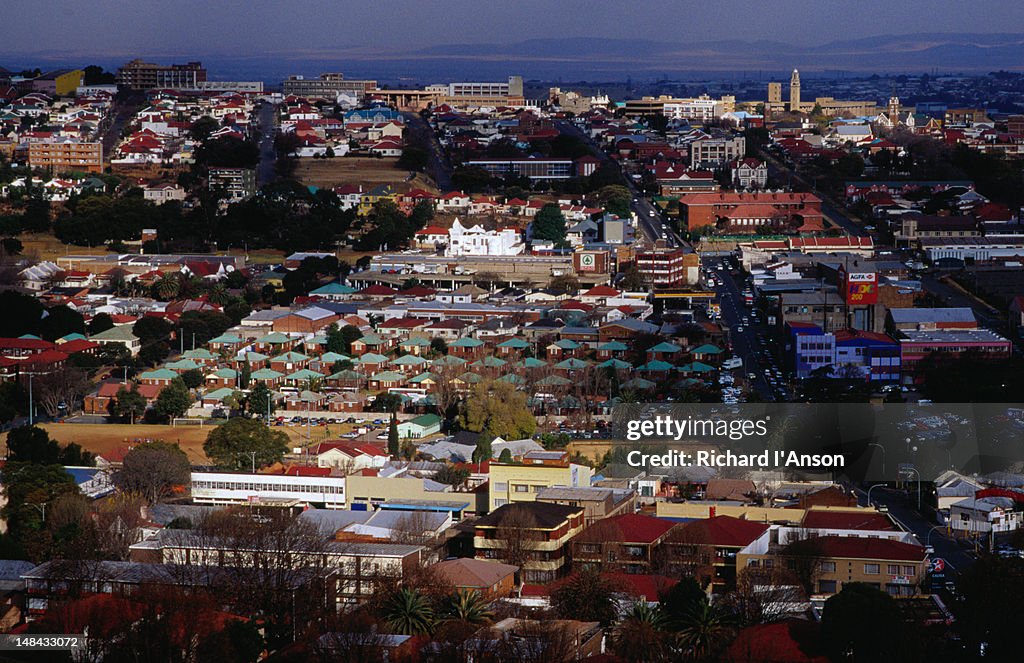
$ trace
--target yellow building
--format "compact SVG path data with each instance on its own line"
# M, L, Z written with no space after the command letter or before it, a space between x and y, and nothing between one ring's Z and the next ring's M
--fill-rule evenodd
M489 508L493 510L512 502L533 502L541 491L551 486L590 487L593 474L592 467L570 463L568 453L560 451L530 452L519 463L504 463L492 462L489 467Z
M62 69L47 72L32 80L30 84L33 91L41 92L52 96L65 97L74 95L78 87L82 85L84 80L84 71L77 69L71 70Z
M103 172L103 151L101 142L75 142L69 139L29 143L28 163L31 168L38 169L49 169L54 175L69 171L76 171L98 173Z
M928 564L926 550L909 533L869 531L845 532L838 530L823 531L822 535L815 538L801 539L803 535L799 529L789 528L792 538L787 542L783 540L787 529L773 527L756 540L736 553L736 569L783 570L795 571L798 566L806 564L808 550L813 550L814 567L799 569L813 583L814 594L830 595L837 593L848 583L865 583L896 597L906 597L920 594ZM789 545L795 542L803 547L803 551L794 553Z
M416 477L396 477L364 476L360 474L351 474L346 479L347 508L358 510L376 508L383 504L401 504L411 508L439 511L450 511L454 519L459 520L466 511L480 512L486 508L481 495L479 499L477 494L472 492L457 492L451 486Z
M656 517L688 520L709 518L715 516L728 516L754 522L800 525L808 512L856 513L873 514L878 512L873 508L834 506L814 506L809 509L797 508L768 507L730 503L718 503L711 501L692 501L688 502L657 502L656 507Z
M375 204L383 200L389 200L396 203L397 193L393 186L389 184L383 184L377 186L361 195L359 204L357 210L358 215L365 216L371 212Z

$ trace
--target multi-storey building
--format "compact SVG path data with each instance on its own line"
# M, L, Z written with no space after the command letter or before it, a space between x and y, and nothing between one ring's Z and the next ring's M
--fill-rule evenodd
M575 176L575 163L572 159L549 158L516 158L512 159L476 159L468 161L466 165L470 167L480 167L492 176L500 178L512 175L537 180L568 179Z
M675 525L673 521L640 514L625 514L597 521L582 531L571 541L573 567L594 569L602 572L651 573L657 570L656 550Z
M156 88L185 89L195 89L199 83L206 81L207 72L198 61L183 64L161 65L145 62L139 59L135 59L118 69L117 79L118 85L137 90L144 90Z
M283 82L283 94L305 97L332 99L343 93L347 93L361 98L371 91L377 88L377 80L366 80L346 79L342 73L322 73L318 78L306 78L300 75L291 76Z
M577 487L589 487L593 471L590 467L570 462L568 453L559 451L529 452L520 463L502 463L494 462L490 463L489 504L491 509L496 509L510 503L519 502L533 502L544 489L554 486Z
M583 529L585 521L584 508L537 502L522 502L503 506L492 513L475 521L474 549L476 558L496 560L506 563L513 563L521 567L521 580L526 583L544 583L553 581L565 575L569 569L568 543Z
M768 227L776 231L803 232L820 231L823 227L823 218L820 198L809 193L749 192L729 193L696 193L682 195L679 200L681 222L689 230L707 227L712 227L727 233L755 233L759 228Z
M328 508L344 508L346 502L345 477L276 475L220 472L192 472L191 479L193 500L197 503L217 504L250 503L308 503L320 504Z
M655 249L636 252L635 263L644 280L655 287L672 287L699 282L699 255L693 252L688 252L680 249Z
M28 159L30 167L37 169L47 169L55 174L68 171L81 171L99 173L103 171L103 150L101 142L76 142L70 139L34 142L29 144L29 152Z
M245 200L256 194L256 174L254 169L244 168L211 168L209 172L208 181L211 190L221 189L225 192L228 202L236 202Z
M715 169L725 167L729 162L741 158L745 155L745 140L743 136L725 135L721 136L712 136L701 138L690 143L690 151L691 167L695 169Z

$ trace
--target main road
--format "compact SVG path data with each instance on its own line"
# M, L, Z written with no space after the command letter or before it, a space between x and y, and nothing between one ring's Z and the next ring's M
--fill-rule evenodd
M274 142L276 135L276 105L268 101L264 101L260 104L258 119L261 136L259 146L259 163L257 169L257 180L258 186L263 186L273 181L276 177L275 166L277 157Z

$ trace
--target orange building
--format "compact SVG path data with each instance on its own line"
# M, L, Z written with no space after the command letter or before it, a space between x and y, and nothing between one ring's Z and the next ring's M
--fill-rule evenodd
M103 172L103 151L101 142L94 142L47 141L36 143L30 143L28 159L30 167L37 169L50 169L54 173L69 171L80 171L98 173Z
M682 195L679 199L680 217L683 227L692 230L709 226L721 232L731 234L753 234L766 225L774 231L787 232L814 232L823 230L823 218L820 198L808 193L742 192L724 192L720 193L695 193Z

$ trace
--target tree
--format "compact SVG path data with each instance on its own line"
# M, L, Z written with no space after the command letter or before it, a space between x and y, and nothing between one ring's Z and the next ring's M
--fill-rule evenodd
M863 661L897 660L897 654L904 629L901 611L891 596L865 583L844 583L842 591L829 598L825 603L821 624L822 639L829 645L836 659Z
M501 463L509 463L513 462L513 457L510 448L504 448L499 455L498 460Z
M622 270L619 282L619 286L625 290L635 292L645 291L648 287L643 275L635 263L631 263Z
M177 377L161 390L154 404L154 412L163 419L168 420L182 417L192 405L194 401L192 395L182 379Z
M450 596L444 611L445 616L450 619L470 624L480 625L490 623L493 619L493 615L486 600L478 590L472 590L460 589Z
M125 456L122 467L116 478L117 483L122 490L138 492L152 505L160 502L171 493L174 487L187 484L190 477L191 465L186 455L178 445L163 441L151 441L135 446Z
M37 376L34 381L36 389L35 394L37 400L49 417L56 417L76 410L77 405L91 385L85 372L72 366L64 366Z
M196 140L203 143L212 133L218 129L220 125L218 121L212 117L208 116L202 116L192 123L189 129L191 136Z
M962 600L954 604L958 629L969 644L966 650L977 652L984 645L986 657L995 660L1012 660L1018 656L1019 646L1019 636L1016 630L1020 626L1019 610L1008 607L1018 605L1020 593L1024 591L1024 559L993 556L983 556L962 574L957 588Z
M432 478L437 482L457 487L462 486L466 482L470 475L470 471L466 468L460 468L450 464L446 464L442 469L438 470Z
M132 424L144 414L148 404L146 399L138 392L136 387L133 384L130 390L123 387L119 389L111 406L111 414L116 417L125 420Z
M275 405L272 392L264 383L257 383L250 391L248 398L246 400L246 408L251 415L257 418L272 415L275 409Z
M464 429L475 432L487 431L494 435L509 440L521 439L532 436L536 429L536 421L527 404L526 395L516 389L511 383L499 381L486 381L475 384L464 404L460 418L460 423Z
M95 315L89 323L88 328L89 335L93 335L110 329L114 327L114 323L111 316L108 313L102 312Z
M616 595L620 589L616 583L602 576L597 570L584 569L574 573L561 583L551 593L551 604L553 609L560 618L587 621L599 621L604 626L608 626L617 620Z
M92 454L83 450L78 444L71 443L63 447L55 440L50 437L47 431L37 426L22 426L10 430L7 438L8 462L43 464L53 464L77 466L93 466L94 458Z
M242 362L238 377L238 384L239 388L244 389L248 388L252 373L251 366L248 360Z
M481 432L477 440L476 446L472 455L472 460L475 464L490 461L493 455L492 445L493 437L487 430Z
M258 469L281 461L288 449L288 437L284 432L273 430L259 419L235 418L215 428L209 433L203 447L205 454L218 466L229 469L242 470L252 467L253 461Z
M712 605L705 597L683 613L678 624L679 628L676 635L676 644L685 657L697 660L713 660L718 651L728 642L733 632L729 616Z
M400 450L399 445L400 443L396 417L393 413L390 420L388 435L388 452L393 457L397 457Z
M402 404L402 398L399 394L382 392L375 397L372 406L372 411L379 412L388 412L393 414L401 408Z
M669 636L665 629L665 620L659 610L652 608L644 601L637 601L616 628L612 644L613 651L620 657L632 663L660 663L668 660L670 653Z
M363 336L359 328L352 325L346 325L340 328L333 322L329 327L326 334L327 345L326 346L327 351L347 355L351 354L351 344Z
M65 305L51 306L46 310L40 323L39 333L44 339L53 341L72 333L84 334L86 330L83 315Z
M180 377L182 381L188 389L196 389L202 386L205 382L205 377L201 369L191 369L181 373Z
M396 591L383 604L383 615L389 628L398 634L407 635L427 635L433 630L434 612L427 597L414 588L401 588Z
M537 240L549 240L558 245L564 245L566 237L566 222L558 205L549 202L537 212L532 225L532 237Z

